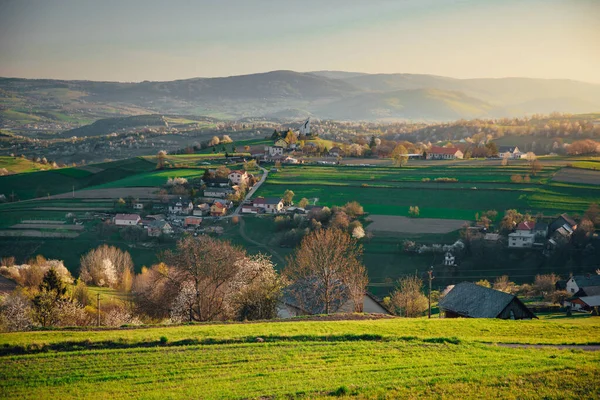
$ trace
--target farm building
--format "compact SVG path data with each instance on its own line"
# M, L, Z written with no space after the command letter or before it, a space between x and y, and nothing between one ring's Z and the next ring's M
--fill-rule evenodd
M260 197L253 200L253 206L255 207L264 209L266 213L278 213L283 211L283 203L281 198L264 198Z
M227 188L230 186L230 182L229 178L213 178L206 181L206 186L210 188L214 188L218 187L223 188Z
M334 157L343 156L344 154L343 150L339 147L336 146L331 148L328 153L330 157L331 156Z
M250 214L256 214L261 212L262 208L251 206L253 205L243 205L241 209L241 213Z
M264 149L265 156L267 155L271 157L279 156L283 156L284 150L284 148L280 146L266 146Z
M426 152L426 157L428 160L435 159L433 160L446 159L463 159L463 154L458 148L454 147L442 147L432 146L430 150Z
M137 214L116 214L115 218L114 219L114 224L120 226L132 226L136 225L141 221L141 217Z
M283 300L278 303L277 310L277 318L281 318L283 319L296 317L304 315L313 315L322 313L323 311L319 309L307 310L306 305L302 307L298 305L296 300L292 297L285 294ZM364 313L373 314L378 314L393 315L386 307L385 308L376 297L369 293L364 293L362 306ZM354 313L354 305L351 300L345 300L333 313Z
M274 147L280 147L284 149L287 149L289 146L289 144L285 139L281 138L274 142Z
M600 307L600 295L590 296L578 297L570 299L565 301L565 305L575 311L592 311L594 307Z
M459 317L474 318L524 319L531 319L536 317L516 296L467 282L463 282L454 286L454 287L439 303L440 310L443 311L446 318L455 318Z

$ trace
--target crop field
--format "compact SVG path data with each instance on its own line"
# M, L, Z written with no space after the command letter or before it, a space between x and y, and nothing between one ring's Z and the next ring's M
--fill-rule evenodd
M542 212L549 216L566 212L580 213L586 210L590 203L600 201L600 187L591 185L555 183L550 180L560 167L548 166L528 183L511 183L511 175L528 175L527 165L501 167L497 166L458 165L450 166L420 166L417 161L405 168L383 167L327 166L286 166L276 173L270 174L268 180L258 191L259 196L281 196L286 189L294 190L296 201L302 198L319 198L318 205L342 205L348 201L355 200L362 204L367 212L374 214L408 216L409 206L420 206L420 217L472 220L477 212L494 209L500 212L513 208L534 214ZM435 178L456 178L458 182L434 182Z
M89 169L71 168L66 168L48 171L34 172L29 173L25 176L20 174L0 177L0 188L7 197L14 191L15 195L21 200L68 192L73 189L78 190L92 186L96 186L142 173L151 171L155 169L155 164L141 158L133 158L120 161L96 164L92 166L100 171L93 174Z
M447 233L455 231L461 228L467 221L462 220L440 219L418 218L411 218L396 216L370 215L369 217L373 222L368 225L368 230L372 231L381 232L416 233Z
M309 321L187 326L97 331L46 331L1 335L0 394L3 398L186 398L317 398L335 395L354 395L362 398L477 397L541 398L595 398L600 390L600 352L552 347L532 348L504 347L503 343L553 344L572 343L597 343L600 321L596 318L562 318L535 321L390 319L342 321Z
M579 183L593 185L600 185L600 163L596 163L598 164L598 170L584 169L569 168L565 168L561 170L554 176L554 180L560 182Z

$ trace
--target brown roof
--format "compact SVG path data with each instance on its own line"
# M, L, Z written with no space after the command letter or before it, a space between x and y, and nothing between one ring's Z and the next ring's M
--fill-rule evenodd
M533 229L535 225L535 223L531 221L524 221L519 224L516 229L519 230L525 230L529 231Z

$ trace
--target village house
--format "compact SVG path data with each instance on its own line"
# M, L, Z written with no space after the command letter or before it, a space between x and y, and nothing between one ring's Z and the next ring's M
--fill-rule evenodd
M206 181L206 186L209 187L214 188L216 187L225 188L229 187L231 183L229 179L230 178L213 178Z
M445 318L456 318L460 317L471 318L488 318L511 319L528 319L537 318L516 296L506 293L467 282L463 282L454 286L438 304L440 309L444 314Z
M274 142L274 146L276 147L280 147L284 149L287 149L289 146L289 144L285 139L281 138Z
M283 156L284 150L284 148L280 146L265 146L264 152L265 156L274 157L279 156Z
M148 224L147 229L148 236L154 237L158 237L162 234L169 235L173 233L173 230L171 226L167 221L161 220L155 220L157 221L152 221Z
M252 205L255 207L264 209L265 213L269 213L273 214L283 212L283 203L281 198L264 198L260 197L255 199L254 198Z
M197 216L187 216L186 218L185 216L184 225L187 226L199 226L202 222L202 218Z
M535 223L532 221L524 221L519 224L514 232L508 235L508 247L515 248L529 248L533 246L535 239L535 235L534 231Z
M591 296L600 295L600 275L596 274L588 274L586 275L580 275L571 277L567 280L565 288L567 292L576 296Z
M498 151L498 156L502 158L517 159L521 158L521 154L522 154L516 146L499 146Z
M455 266L456 264L456 258L453 254L453 253L449 251L445 253L444 262L444 266Z
M432 146L430 150L426 152L426 157L428 160L435 159L433 160L446 159L463 159L463 154L458 148L454 147L442 147Z
M143 210L144 206L144 204L136 200L137 201L134 201L132 205L134 210Z
M248 173L244 170L234 170L229 173L228 177L231 182L236 185L247 184L248 184L249 178L250 177Z
M193 210L193 204L191 201L182 199L180 196L179 199L173 200L169 203L168 208L169 213L174 214L190 214Z
M334 157L343 156L344 154L343 150L339 147L335 146L337 147L333 147L328 151L329 156Z
M548 229L551 234L562 227L571 232L575 231L577 227L577 223L567 214L563 213L554 221L550 225Z
M211 216L219 217L222 216L226 215L227 211L227 207L221 203L219 202L215 202L210 208L210 212Z
M141 217L137 214L117 214L114 218L114 224L118 226L134 226L138 224L141 220Z
M200 203L195 206L193 211L193 215L196 216L205 216L209 214L210 212L210 208L209 204L205 203Z
M204 191L204 196L206 197L217 198L225 198L229 195L233 194L236 192L231 188L226 188L216 187L212 188L207 187Z

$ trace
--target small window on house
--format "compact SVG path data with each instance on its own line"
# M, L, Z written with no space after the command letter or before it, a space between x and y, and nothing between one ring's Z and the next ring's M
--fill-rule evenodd
M574 288L569 289L571 290L571 293L574 293L575 292Z

